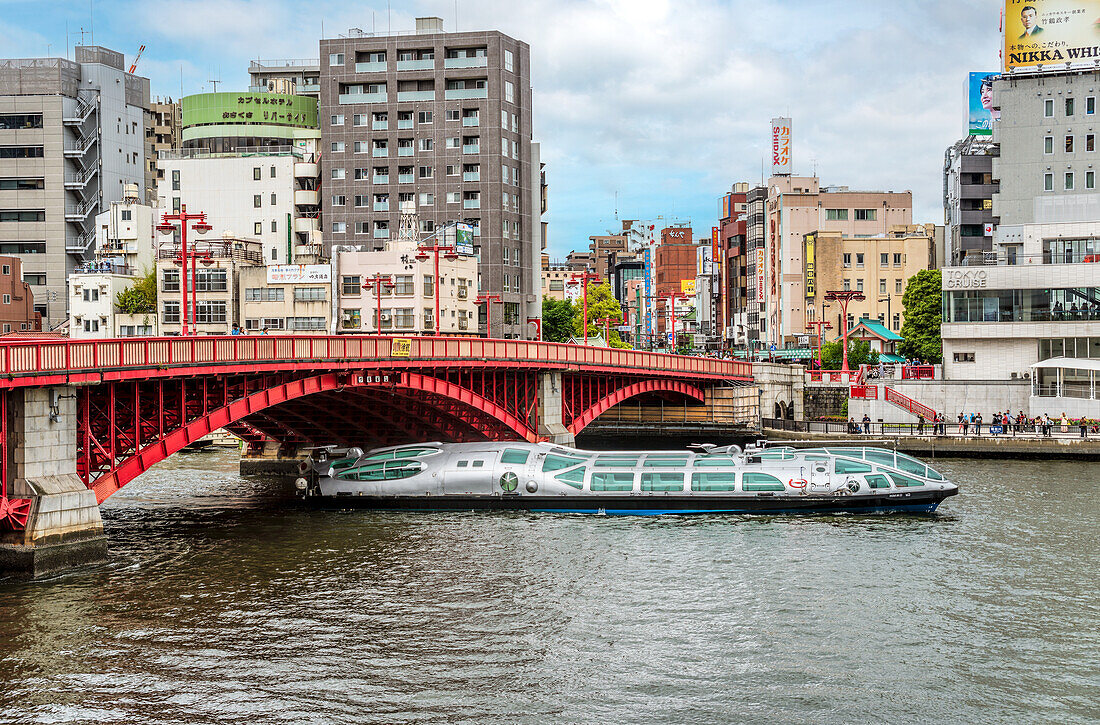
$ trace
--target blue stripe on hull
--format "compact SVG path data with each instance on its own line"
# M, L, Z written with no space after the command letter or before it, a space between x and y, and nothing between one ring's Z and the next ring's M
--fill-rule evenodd
M855 514L902 513L934 513L938 506L938 502L933 504L905 505L859 508L797 509L688 509L586 509L532 508L531 512L548 513L602 514L610 516L646 516L712 514L769 515L810 514L824 514L847 513Z

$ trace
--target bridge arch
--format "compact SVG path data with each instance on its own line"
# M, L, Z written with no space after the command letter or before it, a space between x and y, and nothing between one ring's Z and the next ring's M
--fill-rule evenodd
M696 400L700 402L705 402L705 392L700 388L681 381L662 379L652 379L632 383L616 390L593 403L585 410L576 415L567 427L570 433L574 435L579 433L600 415L612 407L632 397L646 393L667 392L679 394Z
M497 438L517 436L533 442L539 438L528 423L478 393L454 383L418 373L400 373L393 375L394 380L381 382L378 376L355 373L327 373L293 380L247 394L190 420L180 421L180 425L143 445L137 444L133 454L121 460L113 459L113 467L87 483L100 503L152 466L214 430L236 424L269 435L275 420L264 422L249 420L268 412L278 412L282 406L317 395L343 390L369 392L376 397L364 396L362 401L378 403L378 396L389 396L401 403L399 412L427 430L439 433L442 437ZM85 444L107 454L103 446L89 437ZM411 435L412 429L404 425L397 426Z

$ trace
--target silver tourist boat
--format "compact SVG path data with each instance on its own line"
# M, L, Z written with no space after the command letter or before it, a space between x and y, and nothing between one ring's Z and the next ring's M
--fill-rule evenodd
M895 451L872 447L766 448L763 442L745 447L700 445L685 451L584 451L548 443L506 442L432 443L379 448L365 453L354 447L340 455L321 449L303 463L295 486L306 500L335 507L410 510L493 509L649 515L672 513L869 513L892 512L932 513L946 497L958 494L958 487L918 459Z

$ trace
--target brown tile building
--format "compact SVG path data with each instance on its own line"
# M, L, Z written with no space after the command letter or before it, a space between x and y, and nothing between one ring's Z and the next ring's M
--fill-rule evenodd
M19 332L42 332L42 321L41 312L35 311L33 294L28 284L22 280L22 262L18 257L0 256L0 334Z

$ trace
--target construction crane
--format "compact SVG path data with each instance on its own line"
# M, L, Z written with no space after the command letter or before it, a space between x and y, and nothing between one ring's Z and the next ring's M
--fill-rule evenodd
M128 72L132 75L135 71L138 63L146 47L143 43L139 48L139 49L130 67Z

